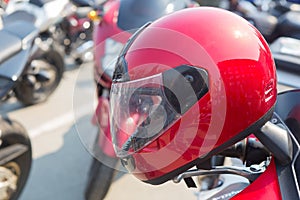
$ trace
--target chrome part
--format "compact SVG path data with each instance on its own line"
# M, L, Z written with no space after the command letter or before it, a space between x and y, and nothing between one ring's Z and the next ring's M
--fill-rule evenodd
M14 162L10 162L4 167L0 166L0 199L6 200L10 199L11 195L15 192L17 188L18 176L21 173L20 170L19 166L15 163Z
M187 171L175 177L173 180L174 183L179 183L182 179L195 176L206 175L230 174L235 175L241 176L249 180L249 181L253 181L266 170L266 162L264 162L260 165L253 165L249 167L226 166L218 166L210 170L208 170L196 169Z
M202 176L199 176L197 177L197 181L200 186L200 191L205 191L215 189L223 185L224 181L221 177L220 175L206 175Z
M48 86L54 83L55 82L56 74L55 66L52 65L45 60L41 59L36 59L31 62L31 65L28 73L29 77L31 75L35 77L35 84L37 84L39 82L43 83L44 85ZM38 86L36 85L35 85L36 87ZM36 89L38 89L37 87ZM44 78L41 78L42 77Z
M234 196L240 192L249 185L249 181L246 179L242 177L233 175L221 175L220 178L222 180L222 184L218 187L208 190L200 190L200 191L196 193L197 197L197 200L210 199L228 199Z

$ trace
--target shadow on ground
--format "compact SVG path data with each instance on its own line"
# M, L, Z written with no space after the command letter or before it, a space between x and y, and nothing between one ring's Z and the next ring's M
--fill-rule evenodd
M38 147L48 149L47 151L52 152L36 158L33 162L30 176L24 191L20 199L23 200L54 200L80 200L84 199L84 190L90 165L92 158L90 154L86 150L82 144L76 130L75 124L64 133L60 133L56 132L44 134L33 140L33 151L39 151ZM89 117L83 117L78 121L77 125L84 126L88 123Z

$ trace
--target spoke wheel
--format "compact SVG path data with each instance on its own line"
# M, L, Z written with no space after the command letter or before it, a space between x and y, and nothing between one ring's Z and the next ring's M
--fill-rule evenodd
M12 160L7 161L7 163L0 167L0 199L5 199L13 200L17 200L22 191L27 181L30 171L32 160L32 154L31 143L26 131L22 126L22 125L17 122L6 119L1 119L0 122L1 138L1 142L0 151L1 153L1 149L15 144L22 144L27 147L27 151Z
M46 100L53 92L57 87L61 81L64 69L64 64L63 60L61 56L57 51L52 50L50 51L44 52L36 58L30 62L26 73L22 76L21 81L17 85L15 89L15 94L19 101L26 105L30 105L42 102Z

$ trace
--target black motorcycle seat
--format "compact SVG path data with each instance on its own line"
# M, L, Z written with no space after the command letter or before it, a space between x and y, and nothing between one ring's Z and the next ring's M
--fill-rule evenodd
M33 25L35 24L25 21L19 20L11 23L5 24L3 30L17 37L21 40L22 40L22 43L25 44L28 42L29 42L35 38L38 34L38 29Z
M6 23L4 27L0 32L0 63L1 63L8 58L12 56L18 52L21 51L22 48L26 48L29 43L33 42L33 40L38 34L38 29L31 23L24 21L19 20L19 21L14 22L7 24Z
M1 30L0 33L0 63L1 63L5 60L13 55L22 49L22 40L18 37L4 30Z

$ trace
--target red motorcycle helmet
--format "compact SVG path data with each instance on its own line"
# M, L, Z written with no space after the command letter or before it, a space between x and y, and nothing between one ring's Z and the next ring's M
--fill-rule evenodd
M271 118L276 100L276 74L275 65L268 45L259 31L244 19L228 11L216 8L202 7L182 10L159 19L153 23L145 25L130 38L120 55L115 69L111 91L111 129L114 147L124 166L139 179L150 184L160 184L175 177L175 176L200 163L258 130L263 125Z

